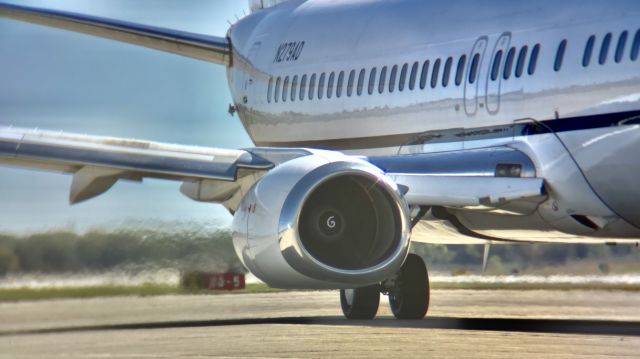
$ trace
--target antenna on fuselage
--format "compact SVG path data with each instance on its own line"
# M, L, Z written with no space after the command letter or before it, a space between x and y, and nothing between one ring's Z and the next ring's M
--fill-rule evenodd
M490 254L491 246L492 242L491 241L487 241L484 245L483 261L482 266L482 272L485 273L486 273L489 258Z

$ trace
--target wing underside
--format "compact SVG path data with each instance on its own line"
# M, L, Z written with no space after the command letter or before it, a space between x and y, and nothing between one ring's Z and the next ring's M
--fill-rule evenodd
M192 33L93 16L69 12L0 3L0 17L81 33L172 53L196 59L229 66L231 62L231 47L227 38Z

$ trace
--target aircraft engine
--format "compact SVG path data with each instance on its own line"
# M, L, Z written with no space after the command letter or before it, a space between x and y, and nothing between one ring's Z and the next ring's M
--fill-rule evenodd
M398 271L407 254L409 245L409 218L407 206L395 183L379 169L367 162L337 153L320 151L312 155L288 161L272 170L259 180L244 197L233 219L234 245L239 257L250 271L271 286L279 288L351 288L380 282Z

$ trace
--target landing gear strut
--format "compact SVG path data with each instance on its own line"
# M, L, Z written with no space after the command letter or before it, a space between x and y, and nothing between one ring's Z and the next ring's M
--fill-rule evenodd
M394 316L399 319L423 319L428 310L430 294L428 274L426 266L421 258L414 254L409 254L403 265L398 273L380 284L356 289L344 289L340 291L341 306L345 317L349 319L373 319L378 311L380 293L387 294L389 298L389 303Z

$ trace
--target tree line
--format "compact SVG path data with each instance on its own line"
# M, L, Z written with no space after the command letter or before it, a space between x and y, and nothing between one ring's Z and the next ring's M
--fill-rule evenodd
M118 229L111 231L92 231L82 234L78 234L71 231L56 231L19 236L13 235L0 235L0 276L15 273L58 273L81 272L102 272L125 266L141 266L168 267L186 270L219 271L244 271L242 265L236 256L232 243L230 230L192 230L166 231L162 229Z
M222 272L226 271L245 272L235 253L230 230L181 227L170 231L165 228L97 230L79 234L72 231L56 231L24 235L0 235L0 276L16 273L46 273L101 272L132 265L176 268L185 271L199 271ZM532 244L505 244L491 246L491 263L494 267L503 265L520 268L562 265L572 261L593 260L605 262L621 258L631 258L640 259L640 250L633 245L619 245L615 246L578 244L572 245ZM412 251L422 256L430 267L478 267L482 264L484 246L480 245L432 245L414 244Z

